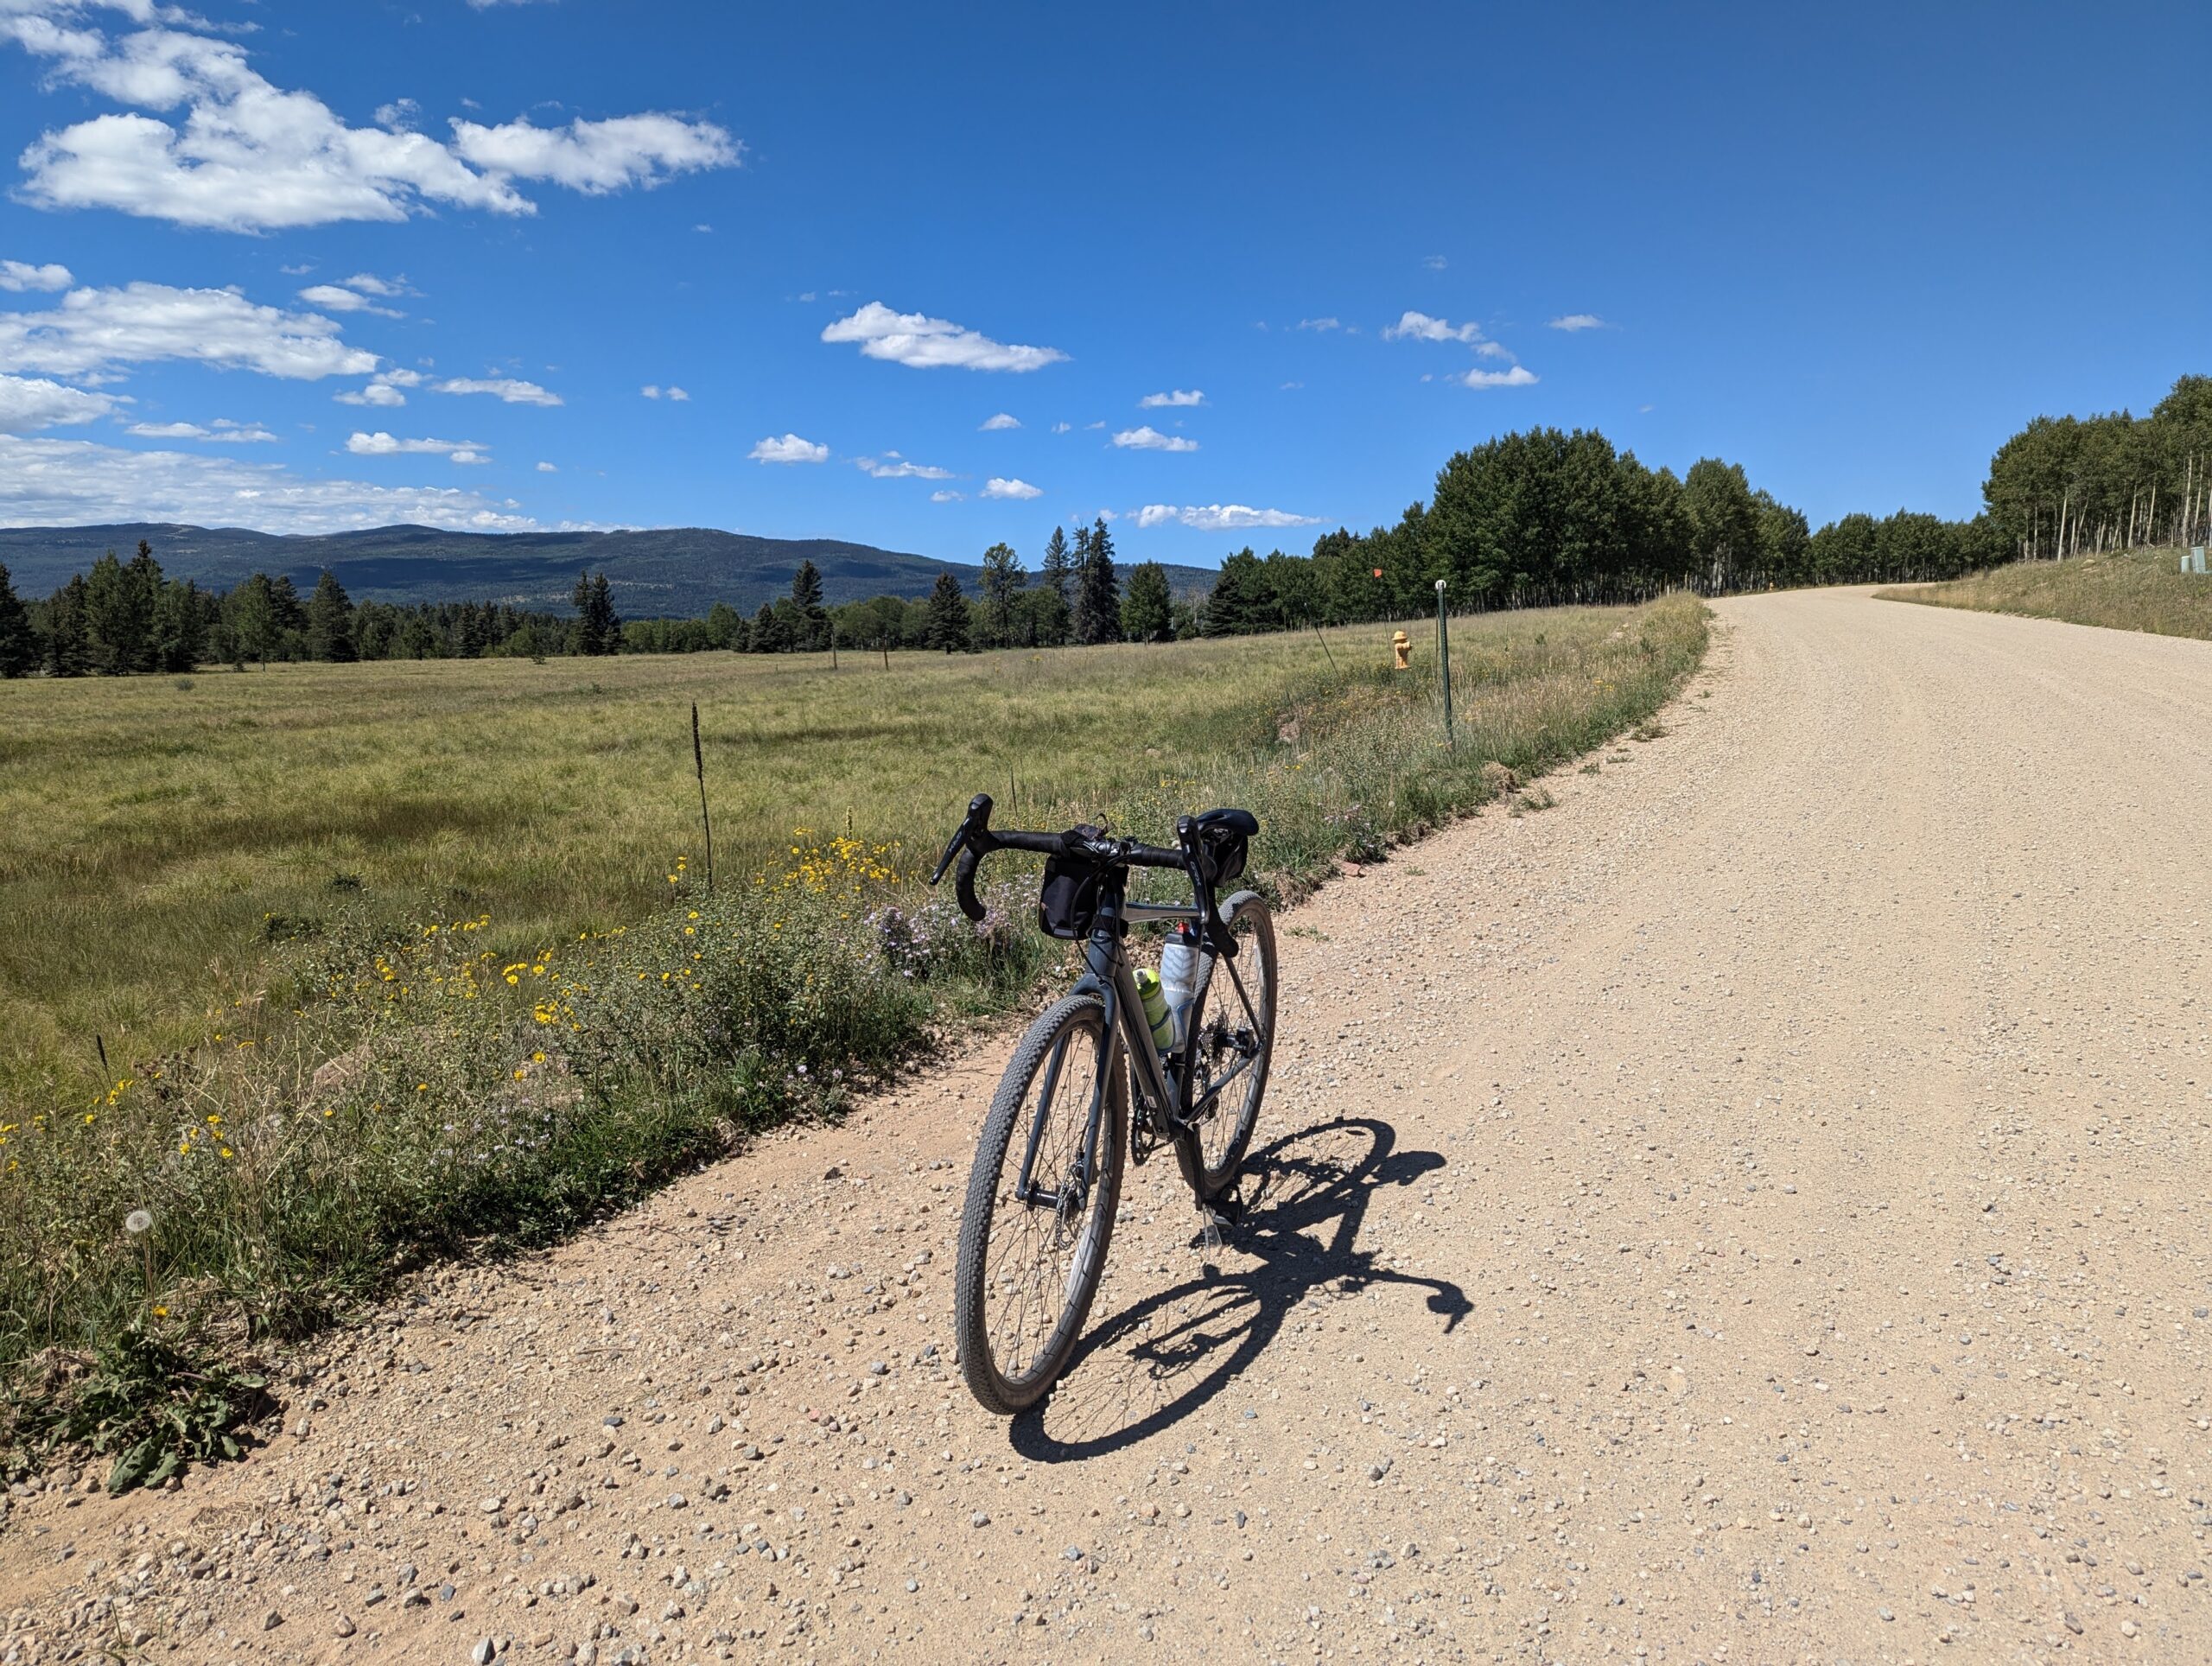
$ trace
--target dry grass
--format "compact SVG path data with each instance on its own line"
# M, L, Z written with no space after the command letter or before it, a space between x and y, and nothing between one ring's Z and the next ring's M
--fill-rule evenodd
M852 1082L896 1069L954 1024L1019 1007L1058 949L1028 928L1034 881L1005 872L993 921L976 931L916 880L973 790L993 790L1009 823L1063 827L1087 818L1165 840L1178 811L1242 804L1262 819L1251 872L1280 895L1505 792L1650 717L1702 655L1706 613L1687 596L1636 609L1554 610L1460 621L1453 630L1459 745L1446 748L1429 681L1384 672L1388 627L1334 633L1335 671L1312 635L1147 647L823 665L721 657L555 665L499 663L325 668L162 681L0 685L9 817L0 883L10 1110L0 1114L0 1361L52 1345L94 1351L124 1338L234 1358L242 1337L302 1332L412 1261L486 1242L546 1241L780 1116L836 1109ZM718 887L703 890L688 728L699 699L716 800ZM111 1069L88 1078L92 1028L105 1035Z
M2179 550L2164 549L2050 561L2018 562L1959 581L1879 590L1878 599L2022 615L2159 634L2212 639L2212 575L2186 575L2178 570Z

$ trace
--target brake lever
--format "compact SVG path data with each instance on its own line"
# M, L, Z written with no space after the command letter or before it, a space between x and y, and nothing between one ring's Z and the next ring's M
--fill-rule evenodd
M971 799L966 817L948 843L928 882L932 887L938 883L963 847L973 849L975 831L979 825L987 829L993 802L988 794L979 793Z

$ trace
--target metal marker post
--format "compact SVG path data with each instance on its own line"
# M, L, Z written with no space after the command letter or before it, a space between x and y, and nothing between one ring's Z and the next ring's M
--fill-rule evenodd
M1440 578L1435 582L1440 675L1447 747L1455 745L1454 725L1452 696L1448 633L1446 608L1446 580Z

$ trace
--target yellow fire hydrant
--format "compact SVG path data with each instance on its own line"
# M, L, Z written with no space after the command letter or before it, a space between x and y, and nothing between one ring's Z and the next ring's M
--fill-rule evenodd
M1392 639L1392 646L1395 656L1395 669L1398 671L1409 670L1410 638L1406 631L1401 629L1395 632Z

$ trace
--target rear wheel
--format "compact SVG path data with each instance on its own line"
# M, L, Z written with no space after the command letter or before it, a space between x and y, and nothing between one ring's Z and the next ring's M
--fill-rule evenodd
M1016 1414L1040 1400L1072 1353L1101 1279L1117 1209L1128 1135L1128 1067L1107 1032L1103 1003L1095 994L1063 999L1031 1026L1009 1064L985 1119L962 1218L955 1294L955 1323L963 1375L979 1404L1001 1415ZM1101 1115L1094 1172L1087 1173L1087 1135L1094 1105ZM1021 1171L1033 1136L1036 1151L1025 1193Z
M1232 1186L1251 1140L1268 1079L1275 1026L1276 958L1271 913L1258 894L1245 891L1229 899L1222 912L1239 949L1235 958L1214 957L1204 995L1193 1014L1193 1065L1202 1093L1191 1132L1176 1144L1185 1181L1201 1199L1211 1201Z

